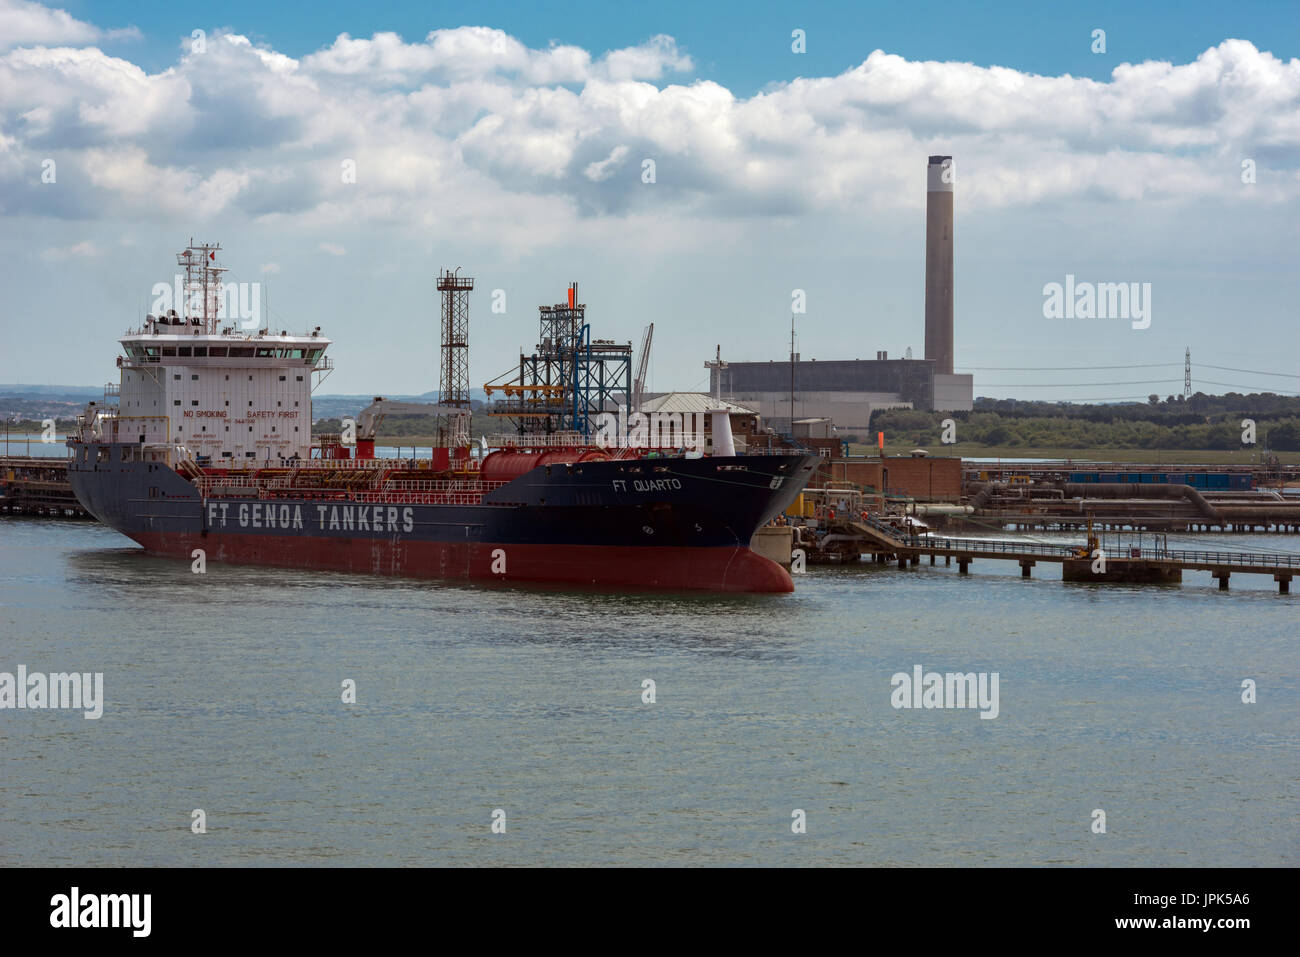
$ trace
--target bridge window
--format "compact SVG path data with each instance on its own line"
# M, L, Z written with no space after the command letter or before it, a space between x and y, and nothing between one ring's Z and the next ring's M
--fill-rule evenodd
M179 347L177 351L178 357L190 357L192 354L192 347Z

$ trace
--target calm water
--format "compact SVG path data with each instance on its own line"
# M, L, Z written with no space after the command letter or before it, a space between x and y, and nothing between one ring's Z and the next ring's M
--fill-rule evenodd
M1014 563L977 562L967 578L950 568L811 568L793 596L713 597L596 595L522 588L487 588L215 566L196 576L185 562L146 558L124 538L96 524L0 518L0 671L103 671L107 704L98 722L74 712L0 710L0 865L498 864L1233 865L1300 863L1296 596L1278 596L1271 580L1236 577L1226 595L1202 572L1177 587L1066 586L1050 566L1023 582ZM928 669L999 672L1000 716L982 721L973 710L893 710L889 678L918 664ZM1300 538L1232 536L1214 542L1300 552ZM1258 682L1258 705L1241 704L1241 679ZM1107 834L1089 833L1092 809L1107 812ZM208 834L190 833L192 809L207 812ZM807 834L790 833L793 809L807 812ZM356 680L358 703L342 704L341 681ZM490 833L493 809L506 811L507 833ZM641 703L642 680L656 681L657 703Z

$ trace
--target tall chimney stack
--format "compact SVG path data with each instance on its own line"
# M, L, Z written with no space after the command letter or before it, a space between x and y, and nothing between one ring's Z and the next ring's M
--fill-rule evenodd
M953 341L953 286L954 206L952 156L931 155L929 159L927 173L925 310L925 359L934 361L934 374L953 375L954 348Z

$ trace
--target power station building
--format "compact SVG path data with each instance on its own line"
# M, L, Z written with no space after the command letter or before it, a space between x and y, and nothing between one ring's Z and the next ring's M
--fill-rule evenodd
M954 374L954 180L951 156L930 156L927 167L927 183L924 359L890 359L882 351L875 360L801 360L796 353L791 361L731 362L712 368L710 391L742 405L756 409L770 425L786 430L791 424L791 393L794 400L793 419L829 417L840 430L866 429L875 409L902 408L942 411L970 411L973 406L973 376Z

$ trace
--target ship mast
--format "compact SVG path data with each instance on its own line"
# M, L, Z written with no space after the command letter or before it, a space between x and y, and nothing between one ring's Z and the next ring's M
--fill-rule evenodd
M177 263L185 269L184 301L182 307L182 316L195 324L201 323L206 333L212 335L217 334L222 290L221 276L227 269L216 263L216 254L221 248L219 243L195 244L191 237L189 246L182 252L177 254Z

